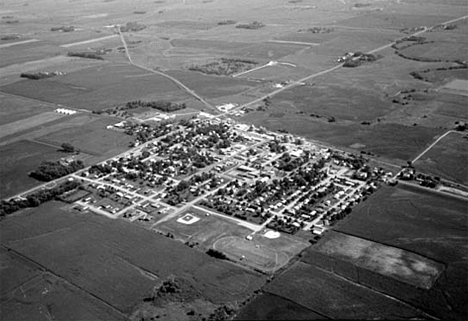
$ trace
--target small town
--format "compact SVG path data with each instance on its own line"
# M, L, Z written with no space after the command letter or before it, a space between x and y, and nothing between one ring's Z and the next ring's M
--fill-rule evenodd
M118 129L136 137L130 151L72 174L67 179L80 184L80 188L72 190L63 196L64 200L74 204L73 209L77 211L89 211L112 218L121 218L156 229L158 224L188 211L193 208L203 211L207 215L215 215L242 222L248 222L254 233L271 231L293 234L300 230L308 231L318 239L328 228L351 212L352 207L364 200L384 182L388 182L393 174L380 168L371 168L363 157L317 145L302 138L288 134L271 132L261 128L238 123L230 119L223 119L203 114L195 118L176 122L162 122L155 126L122 122L109 130Z

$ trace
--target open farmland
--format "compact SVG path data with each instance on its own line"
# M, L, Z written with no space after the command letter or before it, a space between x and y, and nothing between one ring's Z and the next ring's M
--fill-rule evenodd
M0 259L1 265L0 274L0 278L2 286L0 290L1 296L1 301L4 301L4 298L11 292L18 288L17 287L22 285L27 282L34 279L42 273L37 268L37 267L22 259L8 251L3 248L0 248Z
M313 320L320 320L325 319L325 317L292 301L279 296L268 293L263 293L258 296L242 309L240 313L236 316L235 320Z
M423 315L415 309L398 301L385 296L377 292L372 291L347 280L308 264L302 262L298 262L285 272L277 277L265 287L266 292L276 295L295 302L327 318L343 319L347 318L354 319L371 319L379 317L381 318L390 319L397 315L401 318L408 318L422 317Z
M245 299L248 294L263 284L263 277L256 273L247 271L228 263L217 260L173 240L121 220L110 220L104 217L85 214L70 213L60 208L60 203L50 203L33 210L29 210L1 222L2 245L13 249L94 296L106 302L122 313L128 314L164 279L171 275L188 278L193 286L202 294L203 299L219 304Z
M95 156L99 156L117 154L124 151L128 148L129 143L133 141L132 137L122 132L107 129L107 125L112 125L122 120L110 117L108 118L99 118L95 117L81 126L76 127L61 129L35 139L38 141L60 146L63 142L67 142L84 152Z
M40 320L45 317L61 320L79 321L86 320L110 320L108 321L126 320L125 316L117 312L113 309L97 299L88 295L84 294L82 290L57 277L45 273L24 284L19 288L9 294L1 301L2 305L0 312L0 317L4 320ZM4 280L2 276L2 285Z
M421 288L430 289L444 268L444 265L414 253L391 247L364 239L340 233L331 232L314 250L323 254L342 260L348 261L360 267L374 271L378 273ZM313 255L311 255L310 262L312 262Z
M11 144L0 146L0 179L1 183L0 194L1 198L9 197L40 184L40 182L28 176L28 172L35 170L40 163L44 161L48 161L57 160L68 155L51 146L47 146L31 141L19 141Z
M188 97L171 81L158 75L152 74L135 67L126 65L107 65L88 68L69 73L63 76L38 81L26 80L0 87L1 91L7 92L43 101L61 104L76 108L94 111L115 106L129 101L148 97L152 99L166 99L172 101L182 100Z
M42 104L31 100L20 97L11 96L6 94L0 94L0 126L2 126L14 122L43 113L48 111L52 111L53 107L46 104ZM0 128L0 135L3 135L3 132Z
M15 64L21 64L26 62L49 58L65 54L66 52L63 48L59 48L50 44L42 42L33 42L25 44L19 44L15 46L0 49L0 55L2 58L0 62L0 68Z
M387 292L424 309L437 316L447 319L463 319L466 314L466 298L465 294L467 276L466 272L467 256L467 237L466 202L438 194L437 192L427 191L409 187L393 188L385 187L380 190L367 201L356 207L352 215L337 226L338 230L355 236L413 252L444 264L445 269L430 290L424 291L408 288L401 283L397 286L388 282L383 282L382 278L370 275L360 279L371 286ZM451 298L448 306L444 298ZM306 260L312 264L314 259Z
M178 79L183 83L198 93L203 97L210 98L216 98L240 93L259 85L256 82L240 79L236 79L217 76L204 75L200 73L191 71L170 71L168 74Z
M27 195L26 190L38 184L26 175L41 162L72 155L57 151L65 141L82 151L77 157L88 167L63 179L73 191L57 202L47 190L27 198L3 201L0 208L0 320L60 320L211 321L221 319L413 319L467 320L468 230L464 192L453 189L451 198L440 185L433 189L390 178L445 133L461 129L467 120L466 105L468 6L466 0L161 0L2 1L0 22L0 196ZM449 134L414 163L418 172L468 184L466 132ZM192 117L199 111L220 113L213 106L235 106L218 118L205 114L189 121L152 128L152 124ZM156 101L163 110L184 106L178 117L156 112ZM67 107L78 112L65 117L53 110ZM40 80L23 79L20 73L36 73ZM234 73L265 65L269 66L238 76ZM215 65L224 59L244 66Z
M419 171L444 178L462 184L468 184L468 169L465 162L468 158L468 147L466 135L459 133L452 133L444 138L414 164Z

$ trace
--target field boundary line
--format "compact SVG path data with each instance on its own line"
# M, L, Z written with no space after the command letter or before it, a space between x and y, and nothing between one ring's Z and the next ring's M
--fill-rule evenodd
M442 320L418 308L407 302L393 296L377 290L369 286L364 285L341 275L327 270L320 267L316 265L312 265L314 267L319 270L327 274L330 274L349 283L351 283L359 287L364 288L371 291L372 292L379 294L404 305L410 307L420 313L434 320ZM304 263L308 265L311 265L307 263L303 262Z
M1 247L5 249L9 252L12 252L18 256L32 264L44 272L49 273L54 276L66 283L76 288L100 302L102 303L113 311L117 313L121 316L130 321L127 315L115 307L111 304L94 294L86 290L80 286L72 282L56 273L52 270L41 264L33 259L6 245L2 244Z

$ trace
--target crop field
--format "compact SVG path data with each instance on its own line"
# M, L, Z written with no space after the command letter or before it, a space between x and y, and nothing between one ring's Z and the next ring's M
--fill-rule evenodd
M191 39L176 39L170 42L174 48L182 47L183 48L196 48L213 51L226 54L233 57L242 58L256 59L269 61L270 60L277 60L285 56L293 54L301 49L301 47L293 46L288 44L270 43L262 42L264 43L248 43L213 40Z
M325 317L290 300L268 293L262 293L246 305L235 318L235 320L317 320L325 319Z
M468 184L468 169L465 163L468 158L468 147L466 135L458 133L451 133L443 139L415 163L415 167L420 171L447 179L459 183Z
M40 275L41 273L37 268L28 262L24 261L14 254L9 252L3 248L0 248L0 260L1 264L0 275L0 281L2 285L0 292L2 298L0 302L12 291L19 286Z
M35 139L38 141L60 146L64 142L70 143L77 148L86 153L97 156L116 154L125 151L134 138L121 132L107 129L106 126L120 122L121 120L117 118L100 118L94 117L84 124L76 127L61 129Z
M264 288L266 292L285 298L328 318L345 319L368 319L379 318L390 319L397 315L401 318L413 318L423 316L417 310L407 305L392 299L381 294L359 286L352 282L320 269L316 267L302 262L298 262L284 273L278 276Z
M422 288L429 290L445 267L443 265L420 255L360 238L335 232L331 232L325 238L314 250L335 258L351 262L355 265L401 281ZM313 261L311 257L310 262Z
M53 110L53 107L46 104L43 104L23 98L0 93L0 128L4 125L40 114L44 112L51 111ZM3 135L3 131L0 129L0 135L4 136Z
M38 81L26 80L0 87L1 91L49 102L56 103L89 110L99 110L137 99L143 99L149 95L153 96L159 93L166 95L170 91L177 100L188 97L174 83L161 76L152 74L129 65L103 65L96 67L92 67L72 72L63 76Z
M192 89L203 97L210 98L215 98L240 93L259 85L257 82L250 81L242 79L229 78L217 76L211 76L202 74L198 72L186 71L170 71L168 74L178 79L188 87Z
M2 303L0 313L0 317L4 320L40 320L45 317L61 320L79 321L84 320L109 320L114 321L127 319L123 315L115 311L104 303L90 296L86 296L82 291L58 278L48 274L44 274L35 278L20 288L8 295Z
M308 69L300 67L295 67L287 65L277 65L273 66L270 66L257 70L240 75L236 78L248 79L250 78L271 81L283 81L293 79L299 79L306 76L311 74L312 72Z
M52 45L41 42L35 42L33 43L23 44L1 49L0 50L0 55L2 58L0 62L0 68L14 64L21 64L30 61L38 60L42 59L56 56L64 54L65 50Z
M57 120L65 116L65 115L53 111L43 112L43 113L19 120L6 124L0 126L0 139L14 134L23 131L39 126L44 125L55 120Z
M130 313L137 303L141 302L161 280L171 275L189 277L202 294L205 299L220 304L236 300L242 300L250 293L263 284L263 277L256 273L247 271L229 263L214 259L205 254L158 234L121 220L112 220L92 214L70 213L59 208L60 204L52 202L36 209L30 210L0 222L1 240L3 245L16 251L40 264L91 294L108 303L123 313Z
M19 64L10 65L6 67L0 68L0 86L10 84L25 79L20 77L21 73L26 72L57 71L65 73L68 73L89 67L107 63L106 61L93 59L83 59L75 57L63 56L54 56L54 57L31 61ZM59 75L54 77L60 77Z
M444 319L465 318L467 299L463 294L466 288L467 276L466 268L468 254L467 237L468 226L466 218L467 202L431 191L422 190L416 187L409 187L403 186L396 188L384 187L375 193L371 198L357 206L349 217L337 225L337 229L345 233L413 252L444 264L445 269L430 290L420 293L415 289L408 288L402 284L392 284L374 276L368 275L366 282L371 286L395 295L416 305ZM451 299L449 308L446 303L441 291ZM427 301L432 303L427 307Z
M55 148L30 141L19 141L11 144L0 146L0 180L1 184L0 191L0 198L9 197L40 184L40 182L28 176L28 172L35 170L42 161L48 161L57 160L67 155Z
M390 102L376 95L373 91L354 88L349 88L338 86L327 86L327 88L322 88L305 86L301 86L285 91L274 97L274 101L282 102L283 101L289 102L293 104L307 115L311 113L322 115L329 117L334 117L338 120L342 120L361 121L366 120L371 121L377 118L385 115L394 108Z

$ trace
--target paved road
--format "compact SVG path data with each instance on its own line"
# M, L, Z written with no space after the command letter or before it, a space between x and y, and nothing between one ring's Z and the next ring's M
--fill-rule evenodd
M340 68L345 64L342 63L333 67L292 82L285 86L261 97L237 107L232 109L228 112L222 114L228 114L233 111L243 109L241 108L247 107L260 102L264 100L265 98L269 98L283 91L297 86L311 79L324 75ZM367 52L369 54L381 51L386 49L390 47L396 43L396 41L382 46ZM447 21L439 24L440 25L444 25L453 23L468 18L468 15ZM417 32L410 35L404 37L416 36L428 31L434 27L429 27Z

